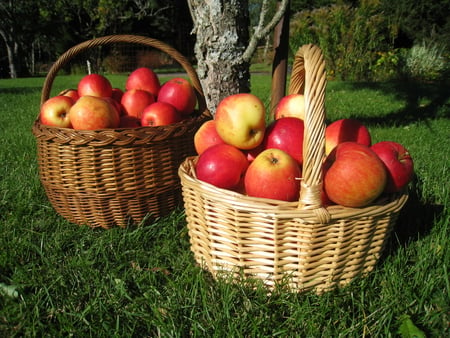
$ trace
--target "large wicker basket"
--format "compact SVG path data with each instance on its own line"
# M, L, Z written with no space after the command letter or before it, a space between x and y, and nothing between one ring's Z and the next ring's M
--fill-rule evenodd
M125 227L129 224L166 215L182 204L181 187L177 172L180 164L187 156L193 156L195 152L193 136L202 123L212 117L207 110L202 89L195 71L186 58L170 46L162 42L148 37L129 35L113 35L98 38L81 43L67 50L52 66L45 80L42 91L41 104L49 98L52 84L58 71L77 55L95 47L113 44L135 44L158 49L167 54L183 67L196 91L198 102L198 108L192 117L169 126L110 129L87 131L53 127L42 125L37 117L31 129L37 140L37 153L40 178L49 200L57 212L71 222L81 225L108 228L115 226Z
M182 185L186 216L192 251L196 261L216 277L223 273L234 275L236 279L241 277L261 279L270 290L279 284L299 292L313 289L318 293L349 283L355 276L364 274L373 269L384 247L394 224L408 196L406 192L384 196L371 205L363 208L349 208L337 205L326 207L321 205L322 165L325 155L324 145L325 123L324 103L326 82L325 67L321 51L316 45L306 45L301 47L295 57L291 78L289 93L304 93L306 104L303 177L299 202L288 202L250 197L239 193L218 188L197 179L195 173L196 157L189 157L181 165L179 171Z

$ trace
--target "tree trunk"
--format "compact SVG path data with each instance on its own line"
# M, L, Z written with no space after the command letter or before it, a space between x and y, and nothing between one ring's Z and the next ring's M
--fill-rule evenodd
M17 58L17 54L18 46L10 36L9 37L6 31L0 30L0 35L2 36L6 46L6 49L8 58L9 70L10 78L17 78L17 70L15 65L15 61Z

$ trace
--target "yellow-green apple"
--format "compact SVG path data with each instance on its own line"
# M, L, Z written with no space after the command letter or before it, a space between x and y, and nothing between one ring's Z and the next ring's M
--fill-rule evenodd
M345 142L356 142L367 146L371 146L371 136L366 126L356 119L351 119L348 118L335 121L326 127L325 136L325 151L327 155L331 152L334 147L340 143Z
M92 130L110 128L118 128L120 121L120 117L118 111L109 101L104 98L100 97L86 95L80 97L70 109L69 114L70 121L74 129L87 130Z
M202 154L206 149L212 146L217 144L221 144L225 143L220 137L217 132L215 124L215 120L208 120L202 124L196 132L194 136L194 146L196 151L198 155Z
M160 89L157 97L157 101L161 102L165 102L170 104L174 106L181 114L185 115L189 115L194 111L197 101L196 93L193 87L189 81L183 78L177 77L169 80L162 85Z
M71 128L71 125L69 117L69 112L74 103L73 99L71 97L62 95L58 95L50 98L45 101L42 105L40 109L40 121L42 124L52 126L64 128Z
M141 127L141 123L140 119L134 116L125 115L121 115L120 117L119 128L136 128Z
M149 105L155 102L154 96L149 92L145 90L136 89L132 89L124 92L121 100L121 104L126 114L140 118L142 117L142 113L145 108Z
M72 98L74 102L78 100L79 96L78 91L76 89L70 88L62 91L57 95L60 95L67 96Z
M217 187L227 189L237 189L248 166L248 162L245 156L241 150L231 145L225 144L217 144L205 150L198 158L195 169L197 178L202 181L209 183Z
M156 73L151 69L147 67L141 67L134 70L127 78L125 85L125 91L135 89L144 90L149 92L153 94L156 99L159 92L161 85L158 77Z
M392 141L382 141L372 145L371 148L379 157L385 165L387 172L387 182L385 192L391 193L400 191L407 186L408 183L412 180L414 173L414 167L413 160L409 152L402 144Z
M218 133L225 143L229 144L241 149L251 149L257 147L263 140L266 126L265 121L265 107L261 100L253 94L249 93L241 93L228 96L221 100L218 105L215 113L216 127Z
M285 96L281 98L275 109L274 116L274 120L284 117L295 117L304 120L305 112L305 99L303 94L291 94Z
M273 148L280 149L286 152L290 155L301 165L303 164L303 148L304 126L304 121L298 118L292 117L285 117L272 121L266 129L263 143L265 149Z
M84 76L78 83L77 91L79 96L86 96L107 97L111 97L112 93L112 87L111 83L108 78L100 74L94 74L89 74Z
M250 164L246 172L244 180L245 190L248 196L258 197L288 201L294 201L299 199L301 171L300 167L292 156L280 149L266 149L259 154Z
M352 142L344 142L337 145L326 158L323 168L324 180L324 190L329 199L335 203L347 207L363 207L368 205L380 196L385 188L387 180L387 174L383 163L378 156L369 146Z
M143 110L141 118L141 126L160 126L172 124L178 122L182 120L182 116L178 110L170 104L165 102L154 102L149 105Z

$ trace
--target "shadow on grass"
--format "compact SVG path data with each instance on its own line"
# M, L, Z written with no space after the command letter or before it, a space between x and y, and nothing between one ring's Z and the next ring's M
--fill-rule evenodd
M10 87L6 88L0 88L0 92L3 94L21 95L34 94L37 92L41 92L42 91L42 87Z

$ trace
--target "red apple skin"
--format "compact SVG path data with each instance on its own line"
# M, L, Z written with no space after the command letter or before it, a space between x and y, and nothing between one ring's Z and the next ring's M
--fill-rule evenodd
M412 179L414 174L414 165L413 160L409 152L402 144L392 141L381 141L371 146L371 148L379 157L385 165L387 172L387 182L385 192L389 193L398 192L405 188Z
M355 119L341 119L334 122L327 126L325 133L325 151L327 156L331 152L334 147L340 143L347 142L356 142L367 146L371 146L371 136L366 126L365 126L359 121Z
M79 96L78 91L76 89L70 88L62 91L57 95L60 95L67 96L72 98L75 103L78 100Z
M124 115L120 116L119 128L136 128L141 127L141 120L136 117L127 115Z
M141 121L141 126L160 126L172 124L178 122L182 120L182 115L171 105L167 103L163 102L154 102L146 107L142 112Z
M119 103L121 102L122 97L124 93L125 92L121 89L116 87L114 88L112 88L112 92L111 97Z
M208 120L201 125L197 131L194 136L194 144L197 154L200 155L207 149L212 146L218 144L223 144L225 143L220 137L217 132L215 124L215 120Z
M265 149L276 148L284 151L291 155L301 166L303 163L303 149L304 127L304 121L298 118L292 117L284 117L273 121L269 125L266 130L263 143Z
M136 89L132 89L124 92L121 100L121 104L124 110L127 115L134 116L141 119L143 110L149 105L155 102L154 96L149 92L144 90Z
M183 78L176 77L169 80L162 85L159 91L157 98L157 102L165 102L170 104L174 106L181 114L186 115L190 115L194 110L197 102L197 98L193 87L189 81Z
M105 76L98 74L90 74L85 76L79 81L77 89L79 96L81 96L111 97L112 93L112 87L111 83Z
M217 144L205 150L198 158L196 166L196 174L198 179L211 184L217 187L232 190L238 188L242 178L248 166L248 162L242 151L235 147L227 144Z
M326 195L334 203L347 207L363 207L368 205L381 195L385 188L387 180L387 174L383 163L375 152L368 146L352 142L344 142L337 145L326 158L324 165L324 188Z
M62 95L58 95L48 99L43 103L40 109L40 122L45 125L58 127L63 128L72 128L69 117L69 112L74 103L74 101L71 97Z
M157 97L161 86L159 79L156 73L151 69L147 67L141 67L134 70L128 77L125 84L125 91L135 89L144 90L149 92L153 94L155 98Z
M291 94L281 98L275 109L274 115L274 119L276 120L283 117L295 117L304 120L305 112L305 99L303 94Z
M93 130L109 128L118 128L120 121L120 117L116 108L107 100L103 98L94 96L81 96L71 108L69 112L69 118L74 129L85 130Z
M300 186L301 170L298 164L292 156L280 149L266 149L257 156L250 164L246 172L244 180L245 186L245 190L248 196L266 198L287 201L294 201L299 199Z

